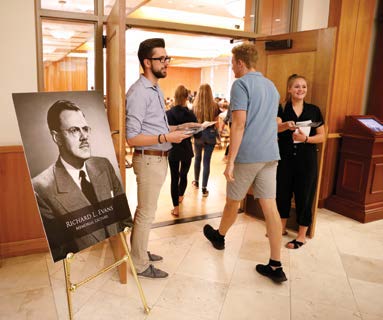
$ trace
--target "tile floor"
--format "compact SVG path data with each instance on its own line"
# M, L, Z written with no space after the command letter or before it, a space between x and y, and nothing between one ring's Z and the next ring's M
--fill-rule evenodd
M282 249L282 260L289 280L280 286L256 273L254 267L257 263L268 261L268 245L264 222L242 213L227 236L227 248L223 251L217 251L203 237L202 228L206 221L200 221L152 229L149 250L164 256L165 260L156 264L170 273L169 279L157 280L142 279L141 281L151 312L149 316L145 315L134 280L130 275L126 285L120 284L115 269L80 288L73 294L75 319L162 319L166 320L219 319L290 319L294 320L323 319L327 320L350 319L376 320L383 319L383 220L366 224L362 224L324 209L319 209L315 237L299 250ZM68 319L62 262L54 264L47 253L2 260L0 271L0 319ZM77 255L73 264L72 279L76 281L112 262L113 258L108 243L104 242ZM219 218L209 220L215 227L219 224ZM295 235L291 232L282 240L287 241Z
M374 320L383 319L383 220L365 224L360 223L324 209L319 209L315 237L299 250L282 249L282 261L289 280L278 286L254 271L255 264L268 262L269 251L264 222L245 214L241 214L227 236L225 251L216 251L202 235L203 225L208 222L217 227L219 223L219 218L152 229L149 248L152 252L163 255L165 260L156 265L170 273L169 279L154 280L142 279L141 281L151 312L149 316L145 315L134 280L130 275L126 285L120 284L117 272L113 270L79 288L73 295L75 320L121 319L138 320L198 320L218 319L223 320L267 319L284 320L326 320L351 319ZM53 263L49 254L37 254L28 256L0 260L0 320L68 319L63 263ZM216 150L213 154L211 175L209 181L209 198L202 198L200 191L189 187L186 191L181 218L201 214L219 213L224 203L223 150ZM107 241L75 255L72 270L72 281L76 282L112 263L113 256ZM168 178L161 192L156 222L175 219L170 215L171 204ZM127 192L131 210L135 208L135 183L130 183ZM135 179L132 170L127 169L127 181ZM292 231L283 238L284 243L295 237ZM193 167L189 172L189 183L193 178Z

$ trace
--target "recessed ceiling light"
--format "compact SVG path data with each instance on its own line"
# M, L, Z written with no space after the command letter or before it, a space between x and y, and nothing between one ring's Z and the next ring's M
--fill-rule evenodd
M68 40L69 39L75 34L75 32L71 30L51 30L49 31L52 36L57 39L64 39Z

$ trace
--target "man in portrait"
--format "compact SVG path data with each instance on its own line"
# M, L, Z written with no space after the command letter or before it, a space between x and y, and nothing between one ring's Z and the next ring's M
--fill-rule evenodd
M32 183L53 258L56 261L65 257L70 252L74 253L86 248L120 232L123 227L117 216L116 207L121 207L121 201L127 201L121 183L108 159L101 157L91 157L91 147L89 139L91 134L91 128L88 124L84 114L78 106L69 100L57 100L49 109L47 115L47 121L52 139L57 146L59 153L57 161L32 179Z

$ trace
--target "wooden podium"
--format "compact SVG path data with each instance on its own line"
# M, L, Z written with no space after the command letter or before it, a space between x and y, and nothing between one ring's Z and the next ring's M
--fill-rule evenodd
M343 135L336 190L336 194L330 197L326 202L327 208L343 215L364 223L373 221L383 219L383 124L380 120L373 116L347 116Z

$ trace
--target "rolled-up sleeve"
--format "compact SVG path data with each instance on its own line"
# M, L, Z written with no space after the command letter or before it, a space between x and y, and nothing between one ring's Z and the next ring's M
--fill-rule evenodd
M132 88L127 92L126 99L126 135L127 139L133 138L142 132L142 125L145 118L146 113L147 103L145 98L145 94L143 90L141 90L140 86L136 86L136 88Z

